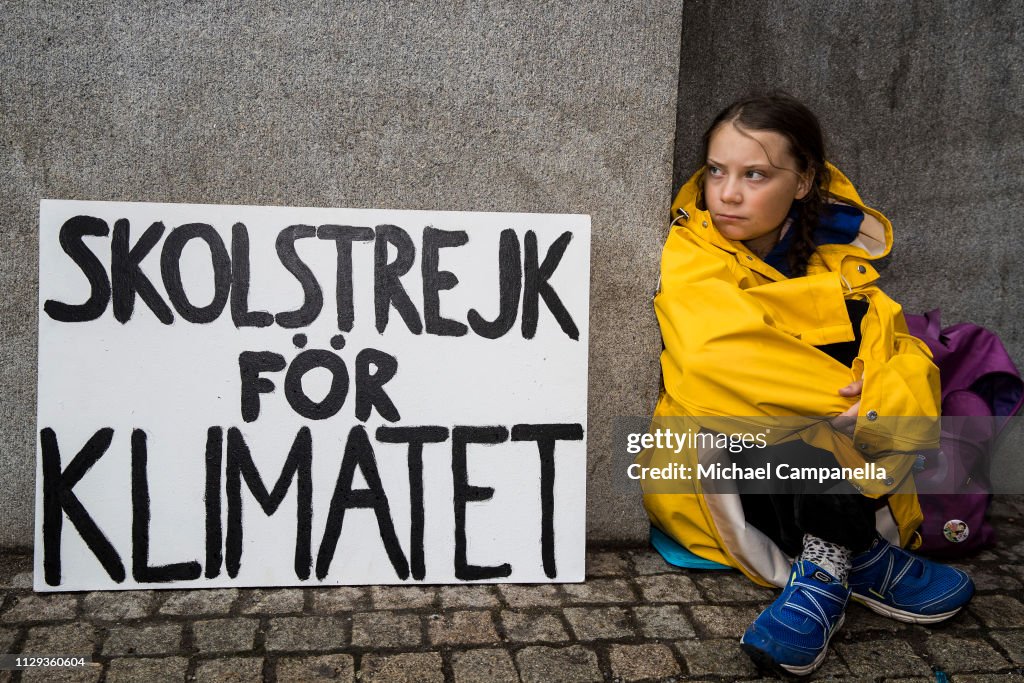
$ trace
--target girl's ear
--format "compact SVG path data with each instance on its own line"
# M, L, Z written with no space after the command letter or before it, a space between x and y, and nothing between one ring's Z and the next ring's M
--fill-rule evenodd
M800 174L798 183L797 192L795 199L800 200L804 199L808 194L813 184L814 174L813 170L808 170L807 172Z

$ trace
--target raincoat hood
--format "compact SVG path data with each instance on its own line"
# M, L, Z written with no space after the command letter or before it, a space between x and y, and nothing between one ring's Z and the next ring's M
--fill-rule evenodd
M818 249L816 261L833 261L846 255L856 256L871 261L885 257L890 253L893 241L892 224L882 213L865 205L849 179L838 168L826 162L831 177L827 192L830 203L826 208L823 224L815 234ZM701 192L698 180L702 171L693 174L677 195L672 205L673 226L680 222L679 218L690 217L680 223L688 227L695 236L729 253L740 253L757 257L741 242L734 242L721 235L714 227L710 212L697 207ZM780 279L788 276L775 268L767 269L758 266L768 265L767 261L748 264L766 277ZM779 243L788 242L786 234Z

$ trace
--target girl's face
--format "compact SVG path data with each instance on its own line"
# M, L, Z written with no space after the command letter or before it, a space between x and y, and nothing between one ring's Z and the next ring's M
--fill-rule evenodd
M704 182L704 199L716 228L727 239L746 242L749 248L763 257L777 241L783 224L794 200L804 198L811 187L809 174L800 172L796 160L790 152L788 140L778 132L739 129L733 122L727 122L714 131L709 141L707 164Z

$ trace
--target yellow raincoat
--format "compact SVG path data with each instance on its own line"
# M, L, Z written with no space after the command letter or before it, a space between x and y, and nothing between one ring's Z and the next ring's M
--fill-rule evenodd
M661 357L663 384L652 427L671 424L677 433L680 429L727 431L714 417L746 418L753 432L774 418L792 430L775 429L772 442L798 438L834 453L841 467L859 467L870 461L886 469L888 478L852 480L866 496L886 495L888 504L877 516L879 530L891 540L907 546L922 518L909 472L914 459L906 454L937 447L940 395L938 371L925 344L909 335L901 308L875 285L879 275L870 262L890 253L892 225L881 213L864 205L850 181L832 166L829 193L833 200L860 209L864 215L859 236L848 244L821 244L810 259L806 277L787 278L740 243L727 240L715 229L709 212L698 209L696 175L681 189L672 207L675 219L663 251L660 290L654 301L665 347ZM773 542L745 521L737 494L705 491L700 481L675 482L668 488L644 481L644 503L652 523L698 556L740 569L757 583L783 585L792 563ZM844 299L851 298L866 300L870 307L861 325L862 343L852 369L813 347L855 339ZM641 465L658 468L673 463L707 462L723 455L720 449L648 449L636 459ZM841 397L837 390L862 377L864 381L853 439L835 430L827 419L845 411L858 399Z

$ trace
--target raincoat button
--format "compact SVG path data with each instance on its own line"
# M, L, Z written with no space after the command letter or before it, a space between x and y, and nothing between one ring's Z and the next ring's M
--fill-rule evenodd
M877 411L873 410L871 410L866 413L866 417L869 421L873 421L877 420L878 416L878 415Z
M926 466L927 462L927 457L923 454L916 454L915 462L912 467L915 472L919 472L924 470Z
M858 273L862 274L866 273L866 267L863 265L858 265L857 268Z
M866 443L861 443L857 446L862 450L867 450L868 448L868 444Z
M884 484L888 487L891 487L895 482L893 478L892 477L888 477L884 480Z
M749 255L746 256L747 260L753 260L753 257Z
M706 228L708 225L707 221L703 221L702 223L702 227Z

